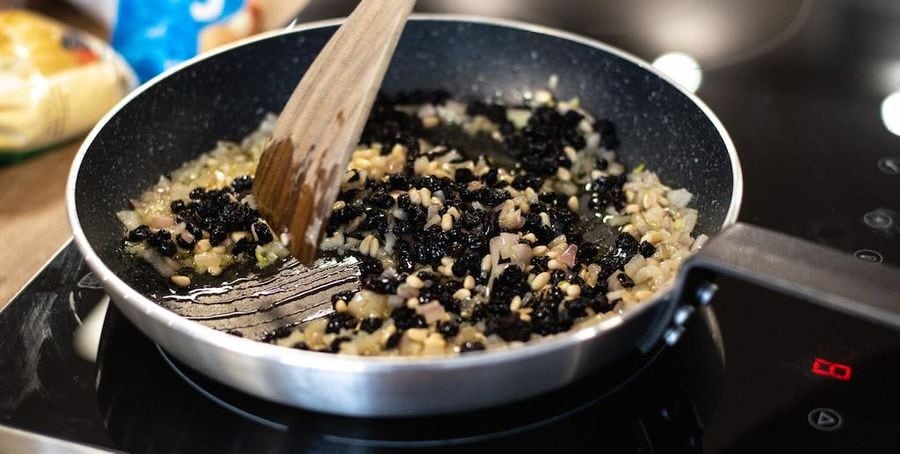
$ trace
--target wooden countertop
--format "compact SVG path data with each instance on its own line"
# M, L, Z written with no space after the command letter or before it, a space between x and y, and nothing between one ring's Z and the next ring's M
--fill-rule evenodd
M0 194L0 242L0 309L4 306L71 236L65 212L65 185L71 163L81 143L80 139L70 144L18 163L0 167L0 182L4 183Z
M19 163L0 165L0 243L0 310L27 283L71 236L65 212L65 185L71 163L83 139L78 138L73 142L30 158ZM29 0L24 2L26 7L89 32L102 38L107 37L107 31L100 25L61 0Z

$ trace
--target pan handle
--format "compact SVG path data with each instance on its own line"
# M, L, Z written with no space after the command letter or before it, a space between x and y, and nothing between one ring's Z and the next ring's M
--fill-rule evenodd
M668 315L670 321L659 334L668 344L675 344L683 331L683 324L698 306L708 304L716 290L714 279L719 275L733 277L759 286L813 302L858 317L900 328L900 270L887 265L870 263L845 253L774 231L751 225L738 223L723 230L704 245L702 249L685 262L674 292L673 303Z

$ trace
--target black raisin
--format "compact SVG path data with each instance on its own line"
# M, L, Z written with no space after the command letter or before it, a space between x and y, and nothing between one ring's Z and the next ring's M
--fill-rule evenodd
M459 332L459 325L452 321L444 322L442 321L437 323L437 330L444 338L449 339L455 337Z
M360 261L358 265L362 276L379 276L383 272L383 268L382 264L379 260L369 257L364 256L360 257Z
M520 191L530 187L534 190L538 190L542 186L543 182L541 178L533 175L527 174L523 174L516 177L513 181L512 186L516 189Z
M252 189L253 181L253 177L249 176L242 176L237 178L236 178L231 182L231 186L235 192L241 193L246 192Z
M152 231L150 230L149 226L145 225L141 225L128 232L127 240L131 242L137 242L141 241L146 240L152 235Z
M187 250L191 250L199 239L195 237L189 232L185 231L176 236L176 241L177 245Z
M382 192L380 193L375 193L370 196L367 201L372 205L378 208L385 209L389 209L393 207L395 202L394 198L387 194Z
M619 146L620 142L618 138L614 124L610 120L604 119L597 119L594 123L594 130L600 134L602 146L611 150L615 149Z
M273 234L267 225L261 222L259 222L252 225L253 232L257 242L262 245L268 244L274 240Z
M398 332L393 333L388 339L386 343L386 347L387 349L391 349L396 348L399 344L402 337L402 333Z
M621 285L625 288L630 288L635 286L635 283L631 277L626 274L627 273L622 272L617 275L617 278Z
M601 293L597 295L589 302L589 306L598 314L608 312L613 309L618 300L611 302L607 299L605 295Z
M549 257L545 256L537 256L532 258L530 263L535 266L534 270L539 272L548 271Z
M170 203L170 210L175 214L179 213L185 209L186 205L183 200L178 199L174 200Z
M372 333L380 328L383 324L383 320L380 318L376 318L367 318L363 320L360 325L360 329L368 333Z
M425 319L414 310L406 307L401 307L393 310L390 315L399 331L404 331L411 328L424 328L428 326Z
M189 194L189 198L193 200L200 200L206 193L205 189L198 187L199 188L194 188Z
M581 120L584 118L581 114L574 110L570 109L563 115L563 120L567 126L572 127L577 127Z
M333 294L330 298L331 303L333 304L340 300L349 301L353 297L356 292L351 290L347 290L349 291L344 291Z
M388 225L388 220L385 213L375 210L367 211L367 216L361 227L362 230L374 232L382 236L387 233Z
M233 247L231 252L235 257L243 253L247 253L251 255L254 255L256 244L253 240L245 237L240 239Z
M499 172L497 168L493 168L481 176L482 181L487 185L492 187L498 180L499 176Z
M518 313L509 313L509 314L487 320L485 327L485 335L497 334L506 341L527 341L530 337L532 328L530 322L525 321L520 318Z
M646 241L642 241L639 246L639 252L643 257L648 258L654 255L656 251L656 247L652 244Z
M353 340L349 337L344 336L338 337L333 340L329 346L328 352L334 353L338 353L340 350L340 344L351 341Z
M468 183L472 181L476 178L472 170L465 168L460 168L455 171L454 178L456 182L464 184Z
M275 340L289 336L291 333L291 329L286 326L280 326L274 330L264 333L262 339L263 342L271 342Z
M203 233L201 228L195 224L190 222L185 223L185 230L191 234L197 241L203 237Z
M209 241L212 246L217 246L223 242L224 242L227 237L227 231L223 227L215 226L210 232L210 236Z
M580 297L568 302L566 305L566 310L570 318L575 319L587 315L586 309L590 306L591 300L584 297Z
M425 264L437 265L440 264L441 260L445 255L445 250L442 244L438 242L427 242L421 241L415 243L413 247L413 256L415 261Z
M333 210L329 219L329 223L336 225L345 224L353 220L362 214L363 214L363 210L360 206L354 205L348 205L343 208Z
M527 274L522 271L518 266L512 265L506 268L494 281L491 291L489 305L499 314L505 314L509 312L509 305L513 298L518 295L523 295L531 289L527 281Z
M630 257L634 255L638 252L639 244L637 240L631 234L623 232L617 236L615 242L615 246L623 251L627 255Z
M391 174L388 180L388 185L391 190L401 190L405 191L410 189L410 184L409 179L406 175L402 174Z
M389 295L396 293L397 288L399 285L399 281L388 277L380 277L376 275L371 275L365 276L365 274L361 280L361 288L372 291L376 293Z
M588 262L594 259L599 253L599 249L594 243L586 242L579 246L576 257L577 261L580 263Z
M325 330L326 333L337 333L342 329L354 329L358 321L353 315L345 312L336 312L329 315L327 324Z
M555 285L562 281L566 279L566 274L564 271L560 270L554 270L550 272L550 284Z
M176 245L172 240L171 233L165 230L159 230L150 236L147 241L152 246L162 255L166 257L173 257L177 251Z
M480 220L478 216L470 211L465 211L467 212L463 212L457 222L465 229L472 229L476 227L480 224Z

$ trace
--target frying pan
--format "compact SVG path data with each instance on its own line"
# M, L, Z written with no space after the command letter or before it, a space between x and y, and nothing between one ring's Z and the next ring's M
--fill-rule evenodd
M460 98L498 97L515 103L530 89L543 87L552 74L559 77L558 93L563 97L579 96L585 108L616 123L621 139L620 157L629 167L643 162L671 186L688 188L700 216L695 232L714 238L684 266L673 289L621 315L577 331L553 336L519 347L440 358L350 357L284 348L226 334L218 324L243 316L243 327L270 326L313 313L277 305L310 287L321 288L320 299L327 300L333 279L345 286L353 278L352 264L340 264L326 272L290 266L265 282L300 282L285 287L266 312L251 311L184 317L162 302L172 295L155 271L122 251L123 228L114 215L136 193L222 139L237 140L254 130L267 112L279 112L304 71L336 28L337 21L308 24L286 32L265 35L186 62L145 84L120 103L92 131L77 155L69 178L67 208L76 243L118 308L144 333L183 362L221 382L259 397L323 412L361 416L409 416L469 410L522 399L563 386L634 351L646 351L662 343L677 343L684 321L715 292L712 276L725 272L867 317L900 324L896 301L900 286L897 272L766 230L736 223L742 192L742 178L736 150L721 123L700 100L633 56L600 43L567 33L510 21L458 16L415 16L406 27L384 82L384 91L444 88Z

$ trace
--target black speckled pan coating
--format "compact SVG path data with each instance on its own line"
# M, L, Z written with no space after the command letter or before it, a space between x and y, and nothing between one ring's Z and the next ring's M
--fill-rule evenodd
M695 233L714 233L722 226L731 200L733 187L730 157L720 135L708 118L687 96L634 63L587 45L526 31L492 25L431 20L408 23L384 83L385 91L444 88L461 99L497 97L516 101L527 90L545 87L551 75L559 76L558 94L562 98L578 96L586 109L615 123L622 143L620 157L629 167L644 162L648 169L658 172L666 185L688 188L695 196L692 203L701 216ZM76 187L75 202L84 233L106 265L132 287L145 294L162 292L164 283L149 266L122 253L120 246L124 230L114 213L128 207L128 200L165 174L213 147L219 139L238 140L256 128L266 112L278 112L301 76L334 30L334 26L269 38L213 56L173 74L146 90L119 111L95 138L81 165Z

